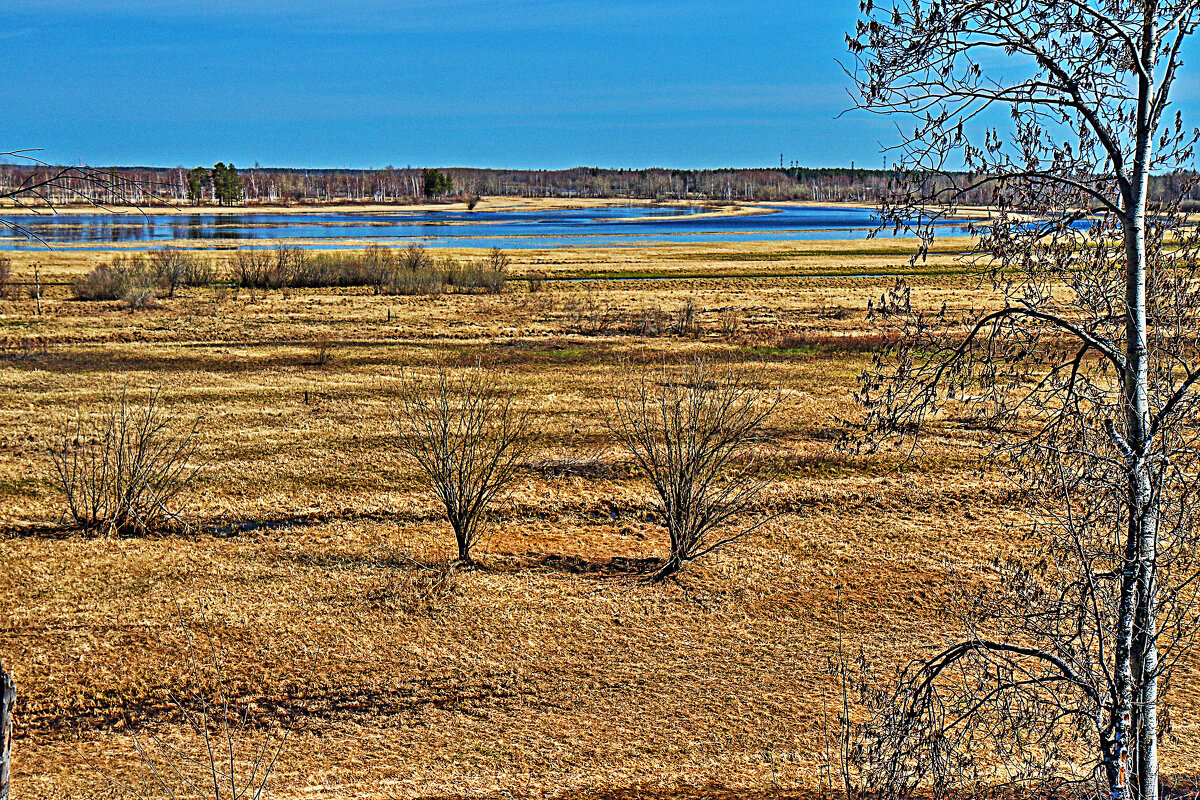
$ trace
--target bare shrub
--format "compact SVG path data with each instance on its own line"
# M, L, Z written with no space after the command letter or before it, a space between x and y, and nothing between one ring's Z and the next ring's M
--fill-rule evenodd
M123 300L132 289L152 289L154 280L147 268L145 260L141 255L118 255L108 264L98 266L72 283L72 290L76 299L86 301Z
M274 262L266 274L265 285L261 288L279 289L285 286L295 286L301 276L305 274L308 264L309 257L306 251L298 247L280 246L273 251Z
M332 357L332 340L327 334L316 338L311 344L311 359L310 363L315 366L324 366L328 364Z
M443 506L458 546L458 561L463 564L472 564L471 549L477 540L490 503L513 481L535 443L530 413L514 406L513 398L480 366L454 377L442 367L430 387L414 380L406 381L399 394L401 436L398 441L399 449L415 461Z
M412 244L399 254L399 266L402 271L415 273L429 268L431 259L424 245L420 244Z
M256 735L255 705L249 699L241 710L227 683L219 645L215 639L208 617L201 612L199 621L204 641L203 649L197 645L196 636L184 622L182 613L176 604L176 612L185 635L187 647L186 671L191 679L185 693L168 693L169 704L202 744L198 751L184 750L150 728L145 735L133 735L133 742L138 755L140 779L123 781L105 772L100 773L109 784L130 796L144 799L194 797L215 800L225 797L261 800L268 796L268 783L291 731L287 726L271 727Z
M472 274L472 279L469 288L482 289L485 293L498 294L502 293L506 284L506 278L503 270L497 270L485 267Z
M394 275L387 288L387 293L398 295L423 295L436 296L442 294L445 289L444 275L428 270L411 272L407 271L399 271Z
M543 290L546 281L546 277L545 273L539 272L528 273L526 279L529 293L537 293Z
M72 282L72 291L76 299L85 301L102 300L112 300L122 297L127 290L129 284L128 277L122 272L109 265L102 265Z
M189 255L183 251L177 249L162 247L151 251L148 256L149 271L159 289L166 292L167 297L173 297L176 290L183 283L187 268L187 263L190 259Z
M79 413L63 427L48 448L51 464L50 479L66 500L68 514L80 529L105 535L135 535L153 531L178 518L171 506L196 478L197 423L180 424L173 411L162 405L159 390L151 390L142 403L135 403L125 389L92 414Z
M698 338L702 332L694 300L689 298L683 307L677 311L671 324L671 332L676 336Z
M719 319L721 336L725 339L731 341L737 337L741 328L742 317L741 310L737 308L724 308L720 313Z
M371 245L363 253L364 266L363 270L364 284L370 286L376 295L384 293L396 271L396 259L394 251L379 245Z
M486 265L489 270L502 274L505 273L510 265L510 259L506 252L498 247L494 247L490 250L486 260Z
M480 290L493 293L504 291L507 257L493 255L482 261L463 264L452 256L432 257L423 245L413 244L401 251L374 244L362 251L312 253L299 248L282 246L270 251L238 251L232 259L233 279L238 286L253 289L273 289L369 286L377 294L418 295L439 295L451 287L465 291Z
M0 298L8 299L12 282L12 263L11 259L5 256L0 256Z
M447 257L440 260L434 259L422 244L413 244L396 255L396 266L387 290L390 294L409 295L439 295L444 292L448 281L448 275L460 269L453 258Z
M596 298L589 287L583 298L569 302L566 307L569 327L573 332L588 336L601 335L609 331L616 324L620 317L620 311L613 306Z
M657 498L658 510L670 537L670 550L654 577L659 580L674 574L686 563L746 535L765 523L766 519L735 528L734 520L750 510L767 482L758 476L750 453L763 425L778 404L778 394L765 397L730 368L716 370L700 359L688 364L647 369L621 377L612 386L612 409L606 416L606 424L649 478Z
M275 289L318 284L313 279L313 256L301 248L289 246L279 246L270 251L254 250L239 251L233 255L232 263L234 278L239 286L250 289Z
M633 332L639 335L647 337L659 337L667 334L671 325L671 316L660 307L656 306L639 310L633 314L631 327Z
M182 280L183 285L194 287L208 286L221 279L220 272L212 260L193 253L187 253L184 262Z
M441 259L446 283L459 289L472 290L482 290L496 295L503 291L506 278L506 272L509 262L507 255L498 248L493 248L483 262L471 262L464 266L450 258Z
M123 304L131 311L140 311L155 307L157 304L157 296L154 290L147 286L135 285L129 287L125 293L122 299Z
M234 281L237 286L248 289L259 288L265 286L268 273L273 263L273 259L271 253L267 251L249 250L239 250L234 254L231 262Z
M205 286L215 281L217 277L217 270L210 260L192 252L175 248L162 247L151 251L147 257L148 274L156 287L168 297L173 297L179 286Z

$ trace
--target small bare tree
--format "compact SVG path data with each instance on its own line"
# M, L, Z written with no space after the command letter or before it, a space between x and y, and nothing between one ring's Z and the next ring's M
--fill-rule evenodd
M139 780L121 779L107 773L100 773L108 783L128 796L149 800L156 797L198 797L207 800L231 799L262 800L269 795L269 782L290 733L289 727L269 728L255 735L251 718L252 702L239 710L227 684L221 646L215 638L207 615L201 612L199 622L204 644L201 648L176 602L176 614L186 638L189 683L186 694L169 694L169 703L203 744L198 751L182 749L151 729L146 735L132 734L140 769Z
M678 572L684 564L754 531L771 518L765 516L747 525L735 526L736 519L751 510L767 482L757 471L752 449L779 400L778 394L765 395L731 368L714 369L700 359L680 366L665 365L622 376L611 388L611 410L605 422L648 477L657 496L658 508L670 538L670 550L653 577L660 581Z
M145 533L178 518L171 506L198 475L200 467L196 460L198 423L180 424L171 410L163 406L158 389L150 391L142 403L134 403L127 388L105 402L102 408L91 414L79 413L62 428L50 446L51 479L66 501L68 514L81 529L106 535L133 535Z
M150 273L158 287L167 293L167 297L173 297L178 287L186 282L190 267L191 256L182 250L165 247L153 249L149 254L147 260Z
M511 484L536 442L530 413L514 404L514 398L480 365L455 375L440 366L431 387L413 379L405 383L399 393L399 449L415 461L443 506L456 540L460 564L473 564L471 551L478 539L490 504Z

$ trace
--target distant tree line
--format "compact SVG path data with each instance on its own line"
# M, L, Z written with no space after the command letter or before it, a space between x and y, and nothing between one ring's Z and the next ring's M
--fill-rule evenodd
M371 170L272 168L239 169L220 163L211 168L112 167L98 170L105 182L63 177L47 188L46 200L60 204L83 202L156 204L209 202L218 204L357 203L406 203L477 196L613 198L646 199L665 201L794 201L875 203L886 197L898 178L893 170L842 168L781 168L686 170L656 168L631 170L582 167L556 171L459 168L387 168ZM1200 203L1200 187L1186 175L1165 175L1152 178L1153 194L1169 202L1178 199ZM59 172L59 167L0 164L0 193ZM1001 188L981 189L963 202L993 204Z

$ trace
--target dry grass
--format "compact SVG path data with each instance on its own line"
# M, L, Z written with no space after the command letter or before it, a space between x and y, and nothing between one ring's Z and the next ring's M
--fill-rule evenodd
M513 275L757 269L766 277L606 281L587 284L596 300L627 310L695 306L701 330L696 338L572 334L571 308L586 284L549 280L533 295L519 283L500 296L378 297L357 290L231 291L183 288L157 308L131 315L115 303L77 303L53 286L40 318L25 294L0 302L0 591L7 601L0 650L20 690L13 784L24 798L104 796L103 783L86 763L120 775L134 764L128 729L149 727L183 746L187 735L164 693L186 685L185 653L171 600L173 592L189 617L204 608L222 644L234 696L253 703L256 724L294 727L271 788L274 797L609 796L666 793L709 797L816 791L822 779L822 708L835 694L824 667L835 641L835 587L843 588L848 638L884 664L908 658L943 631L936 607L955 580L977 580L988 557L1019 545L1005 524L1021 520L1003 483L960 452L935 445L914 465L835 453L836 417L850 414L849 392L874 340L864 309L890 283L887 279L802 277L792 273L862 272L905 263L903 254L851 255L862 243L830 244L826 256L793 255L795 243L515 253ZM617 360L651 361L694 353L738 361L753 356L752 378L784 388L779 410L758 453L780 472L759 512L781 514L769 527L689 567L676 581L649 586L636 577L665 548L645 484L612 445L595 405ZM67 412L125 385L162 387L162 401L203 419L198 448L209 464L184 509L192 534L157 538L104 539L62 535L53 524L62 509L38 471L49 435ZM476 552L485 569L440 577L454 543L411 465L385 447L398 382L406 368L488 364L534 413L547 441L489 525ZM1195 680L1172 687L1180 706L1163 759L1173 772L1200 768ZM935 274L915 280L914 303L959 313L982 302L970 278ZM38 253L44 274L69 279L107 255ZM337 358L314 370L313 342L337 341ZM720 309L741 309L736 336L724 336ZM19 281L36 256L15 256L13 277ZM598 468L552 469L575 458ZM955 265L942 255L931 270Z

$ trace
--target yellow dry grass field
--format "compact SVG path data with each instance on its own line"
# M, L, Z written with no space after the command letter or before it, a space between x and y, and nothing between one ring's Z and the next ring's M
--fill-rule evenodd
M129 312L116 303L73 301L61 284L110 256L102 253L25 252L14 256L14 277L26 281L37 263L45 286L40 317L25 288L0 304L0 597L0 657L18 685L13 796L31 798L118 796L103 776L136 777L135 738L156 734L196 753L168 693L185 694L190 681L183 621L194 630L203 612L220 649L228 688L256 736L281 724L291 730L270 785L272 798L620 796L743 797L816 794L828 780L838 685L826 668L837 647L839 595L846 643L885 667L909 659L947 632L938 610L957 581L977 581L990 557L1019 546L1021 516L1005 483L968 451L944 446L971 434L952 427L914 462L841 453L836 446L855 382L880 336L865 310L909 264L903 245L874 241L511 251L513 279L500 295L380 296L358 289L250 290L187 288L148 311ZM783 400L758 455L779 472L756 513L779 513L766 527L687 567L674 582L647 583L629 566L664 552L665 535L649 515L650 491L602 425L605 394L625 364L701 356L732 362L763 386L780 386ZM531 467L496 507L477 553L482 566L431 588L424 568L453 553L453 537L415 469L395 448L394 397L405 376L426 375L437 365L487 367L533 412L543 436L536 460L587 458L597 470L564 478ZM199 420L204 470L182 506L188 531L140 538L94 538L61 530L62 506L48 478L47 443L64 420L126 386L137 392L156 386L176 420ZM912 280L915 303L962 314L987 302L953 256L965 243L948 240ZM1163 759L1173 770L1194 771L1200 746L1194 680L1172 686L1178 708ZM646 336L618 324L636 311L677 315L691 306L701 329L695 336Z

